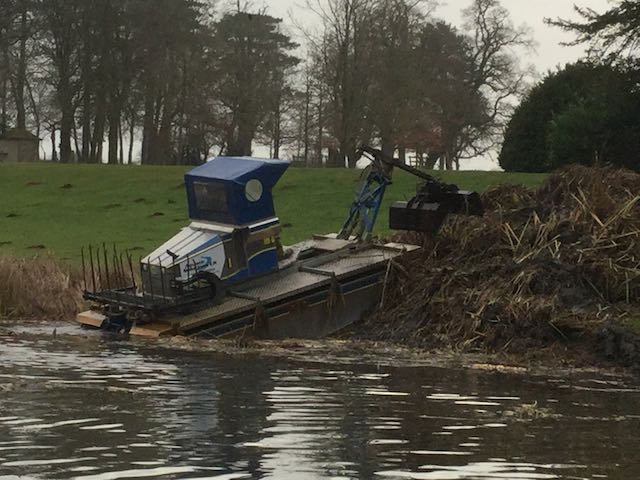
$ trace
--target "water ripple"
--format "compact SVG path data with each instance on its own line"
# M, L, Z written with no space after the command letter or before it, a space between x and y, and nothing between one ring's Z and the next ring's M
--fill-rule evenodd
M102 480L144 478L289 479L405 478L416 479L533 479L620 478L615 472L624 466L626 478L640 478L640 467L632 461L640 444L640 387L625 378L589 375L566 378L528 377L502 373L421 367L403 368L278 360L251 354L234 357L218 354L163 351L143 342L106 341L99 337L91 341L31 340L0 337L2 392L0 402L0 477Z

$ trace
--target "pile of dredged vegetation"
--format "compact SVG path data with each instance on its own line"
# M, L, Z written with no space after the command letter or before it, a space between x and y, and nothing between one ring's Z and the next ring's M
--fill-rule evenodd
M516 186L499 186L482 194L486 212L484 218L452 217L435 238L406 233L395 240L423 244L425 248L416 255L392 266L387 277L381 308L366 322L366 331L375 338L430 348L445 346L467 351L522 353L555 345L583 344L625 363L638 363L640 347L633 327L640 329L640 176L630 171L604 167L572 166L554 174L537 190Z

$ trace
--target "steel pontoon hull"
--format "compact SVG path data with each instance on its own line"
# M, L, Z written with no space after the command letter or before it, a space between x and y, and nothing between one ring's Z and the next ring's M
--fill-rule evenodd
M179 335L212 338L246 336L262 339L284 339L288 338L313 339L325 337L345 328L359 320L379 304L386 275L390 262L420 248L412 245L389 244L342 248L304 261L296 262L278 272L239 286L228 293L226 300L221 304L189 314L163 318L151 324L134 326L129 333L133 335L150 336ZM87 317L92 319L89 326L96 327L95 314ZM327 238L318 240L318 244L332 242ZM84 324L81 313L77 320ZM110 323L105 316L105 324Z

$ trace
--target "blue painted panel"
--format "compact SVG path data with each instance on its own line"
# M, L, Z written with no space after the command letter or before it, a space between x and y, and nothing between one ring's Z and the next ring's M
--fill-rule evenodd
M278 255L276 249L270 249L272 250L267 250L253 257L249 262L249 271L251 276L253 277L272 272L278 268Z
M246 280L249 279L249 270L245 268L246 269L240 270L231 276L223 280L224 285L232 285Z

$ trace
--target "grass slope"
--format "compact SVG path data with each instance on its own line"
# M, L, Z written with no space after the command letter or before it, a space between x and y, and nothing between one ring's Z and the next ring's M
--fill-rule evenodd
M64 260L78 262L80 246L99 243L116 244L120 248L131 248L141 255L153 249L188 223L183 177L187 167L126 167L75 165L24 164L20 165L0 165L0 252L29 256L50 252ZM282 240L288 244L304 239L311 234L335 232L340 228L359 182L361 172L338 169L297 169L291 168L274 191L278 213L285 228ZM460 188L481 191L492 185L510 183L537 186L544 180L544 175L512 174L493 172L448 172L438 176L446 181L458 184ZM399 171L387 196L378 224L378 233L387 233L388 207L391 202L411 197L416 187L416 178Z

